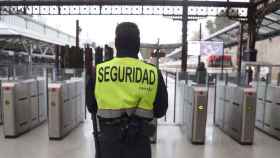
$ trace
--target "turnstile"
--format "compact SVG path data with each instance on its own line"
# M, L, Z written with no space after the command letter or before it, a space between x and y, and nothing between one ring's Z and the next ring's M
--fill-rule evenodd
M36 127L46 119L39 121L39 107L47 106L42 100L46 97L39 97L39 85L44 84L44 80L27 79L29 80L10 81L4 82L1 87L2 93L2 99L4 130L4 134L6 138L12 137L16 137L30 129ZM46 94L46 89L41 90L43 94Z
M224 132L236 140L241 144L252 144L254 137L254 125L256 114L256 92L255 88L247 87L240 87L236 85L232 85L230 84L226 85L222 83L217 85L216 102L215 125L222 129Z
M48 88L49 98L48 106L49 110L49 139L60 139L67 135L74 128L78 125L84 120L85 112L84 93L83 88L84 90L84 84L83 80L79 80L75 79L76 80L68 80L64 82L54 83L49 84Z
M267 85L266 87L265 83L259 83L259 86L257 90L258 97L257 106L257 112L256 127L261 130L272 136L276 137L276 138L280 139L280 88L279 86Z
M207 117L207 113L208 95L208 91L207 87L196 85L185 85L184 94L184 113L183 117L186 128L187 135L191 142L195 144L204 144L205 140L206 123Z

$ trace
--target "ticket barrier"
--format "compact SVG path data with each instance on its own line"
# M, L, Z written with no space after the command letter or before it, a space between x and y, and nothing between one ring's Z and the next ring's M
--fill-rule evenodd
M230 84L225 85L224 83L218 83L217 87L216 100L215 124L217 126L230 136L241 144L247 144L249 145L253 143L254 135L254 125L256 114L256 92L255 88L247 87L241 87L236 85Z
M257 93L257 110L255 126L262 131L276 138L280 139L280 87L275 85L267 85L263 82L258 84Z
M61 139L69 133L82 122L83 122L85 114L85 104L84 84L83 80L73 79L65 81L54 83L49 84L48 88L49 98L49 103L48 107L49 111L49 139Z
M40 119L40 109L46 109L47 104L45 99L46 97L45 79L27 79L29 80L7 81L3 82L1 87L2 95L3 114L4 132L4 136L7 138L11 138L16 137L33 128L43 123L46 119L47 110L41 111L42 115Z
M179 100L178 99L178 104L182 104L183 110L183 126L186 132L188 139L194 144L204 144L205 140L206 128L207 113L208 95L208 90L206 86L198 85L188 85L181 83L179 83L178 92L181 92L176 95L181 95L183 99Z

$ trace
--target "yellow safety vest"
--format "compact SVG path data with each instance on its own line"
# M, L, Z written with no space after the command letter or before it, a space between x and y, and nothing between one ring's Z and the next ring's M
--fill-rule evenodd
M96 70L96 76L95 95L98 107L97 115L106 118L116 118L121 116L125 113L129 115L135 114L135 115L146 118L153 118L153 108L156 95L157 91L158 81L158 72L157 68L151 65L145 63L137 59L126 57L118 58L120 57L116 57L111 60L97 65Z

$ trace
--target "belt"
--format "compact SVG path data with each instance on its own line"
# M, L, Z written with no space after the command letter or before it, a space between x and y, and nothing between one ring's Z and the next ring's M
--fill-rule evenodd
M116 118L106 118L98 117L99 119L100 124L107 125L118 125L126 123L128 120L129 119L123 116L122 117Z

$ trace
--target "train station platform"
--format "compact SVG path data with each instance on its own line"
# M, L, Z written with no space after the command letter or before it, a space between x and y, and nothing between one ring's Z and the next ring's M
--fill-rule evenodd
M202 158L234 158L238 157L249 158L262 158L266 157L268 158L279 157L280 153L279 147L280 145L280 141L277 140L255 129L255 140L253 146L247 146L241 145L225 134L219 129L213 125L211 119L213 115L211 110L212 106L209 106L206 133L205 145L195 145L191 144L180 127L178 123L180 116L176 116L176 120L174 122L173 117L174 109L172 97L174 92L174 80L169 77L168 87L170 100L168 114L166 120L163 117L160 121L159 119L157 144L152 145L153 158ZM94 142L92 132L92 126L90 117L86 117L88 118L77 128L63 139L57 141L49 140L48 133L48 124L46 123L39 127L15 139L5 139L3 133L3 126L0 126L0 152L3 157L8 158L16 158L14 157L23 158L93 158L95 153ZM213 98L210 93L209 98Z

